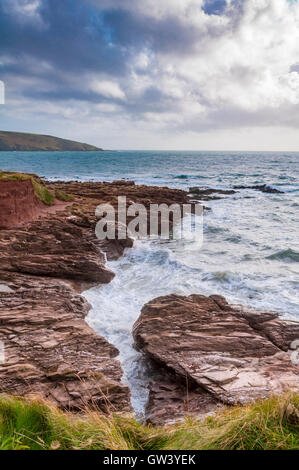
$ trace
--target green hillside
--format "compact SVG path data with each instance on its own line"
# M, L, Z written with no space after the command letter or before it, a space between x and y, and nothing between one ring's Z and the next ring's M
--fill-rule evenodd
M69 140L59 138L51 136L16 132L0 131L0 151L100 151L101 149L94 146Z

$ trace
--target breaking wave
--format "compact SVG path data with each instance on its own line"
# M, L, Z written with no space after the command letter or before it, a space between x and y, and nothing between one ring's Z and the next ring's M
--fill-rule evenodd
M276 260L281 261L281 260L285 261L294 262L299 262L299 252L296 251L292 249L286 249L277 252L267 257L267 259L272 260Z

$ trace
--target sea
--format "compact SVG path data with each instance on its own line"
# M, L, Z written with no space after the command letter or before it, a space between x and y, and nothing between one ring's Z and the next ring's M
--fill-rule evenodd
M0 169L5 170L21 171L35 173L49 180L110 181L121 179L133 180L138 184L165 186L187 190L193 186L223 189L231 189L237 185L249 186L266 184L283 192L283 194L271 194L249 189L240 191L233 195L204 203L212 209L204 214L204 238L201 246L194 240L167 241L163 240L140 241L119 260L107 263L117 275L110 284L97 286L83 293L92 306L87 319L90 326L116 346L120 352L119 356L124 372L123 381L130 386L133 406L137 414L142 416L148 393L148 384L152 374L142 357L134 348L131 331L144 304L155 297L175 293L185 295L197 293L208 295L217 294L225 296L229 302L268 311L278 312L283 318L299 319L299 243L298 239L299 177L299 153L285 152L244 152L107 151L101 152L0 152Z

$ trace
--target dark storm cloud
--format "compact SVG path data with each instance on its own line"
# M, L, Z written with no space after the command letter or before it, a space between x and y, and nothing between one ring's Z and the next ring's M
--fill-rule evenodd
M0 79L5 82L9 104L14 99L15 110L19 110L22 102L26 108L43 109L43 113L58 113L67 106L71 117L81 106L87 114L95 115L109 108L112 116L148 122L152 120L170 129L177 124L182 129L204 130L208 128L233 127L273 122L277 115L283 121L280 111L299 103L298 66L298 11L298 3L285 0L266 0L260 3L246 0L0 0ZM15 112L12 105L8 112Z
M0 0L0 56L5 57L4 66L0 66L1 78L7 81L8 86L13 86L15 79L19 83L21 78L40 78L45 81L36 87L36 80L31 88L27 83L22 91L23 95L32 99L51 99L55 100L74 99L97 102L108 101L105 97L101 97L87 90L84 81L84 74L97 73L112 78L125 78L129 73L129 65L135 54L144 48L172 53L190 54L198 31L186 26L179 18L170 15L161 19L149 19L131 10L114 9L110 7L103 10L95 7L92 3L83 0L42 0L36 12L36 17L27 18L16 13L15 3L7 0ZM162 93L151 87L140 95L140 105L145 106L148 99L150 108L157 101L156 96L162 97ZM131 102L130 109L137 107ZM27 3L20 0L21 5ZM43 66L48 63L49 67Z
M100 12L94 10L83 1L77 0L43 0L38 10L40 21L35 20L29 21L18 17L13 7L7 2L1 1L0 6L0 55L17 60L17 64L9 63L5 68L4 73L21 73L23 66L25 74L30 73L37 76L43 71L37 66L30 68L30 58L41 62L45 61L54 66L59 79L59 72L70 73L89 71L99 71L114 75L125 73L127 61L121 50L108 44L107 34L101 16Z
M156 51L179 54L181 53L185 55L193 52L194 44L200 33L198 29L188 27L176 16L170 14L165 17L159 19L146 17L137 13L134 14L130 11L119 9L118 10L112 9L104 13L103 17L105 25L110 29L113 40L117 45L136 47L136 45L141 48L146 47Z

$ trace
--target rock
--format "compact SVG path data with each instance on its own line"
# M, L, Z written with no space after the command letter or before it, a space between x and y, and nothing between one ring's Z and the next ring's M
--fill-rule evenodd
M54 401L62 408L80 409L86 404L98 406L103 410L127 411L131 410L129 389L121 383L122 369L116 357L119 350L94 332L84 321L90 306L78 293L92 285L111 282L115 274L106 266L106 258L116 259L122 255L125 249L133 246L133 240L128 237L124 240L100 241L95 236L96 217L95 212L97 205L107 201L117 208L117 195L128 196L128 205L131 201L143 203L148 209L151 203L188 203L186 192L164 188L140 186L121 181L114 183L50 183L45 186L53 193L58 189L75 196L74 201L42 213L36 213L32 191L26 184L15 193L15 184L6 186L6 191L0 194L0 220L3 228L0 232L0 339L5 345L5 362L0 365L0 392L14 393L18 395L39 394ZM16 201L13 224L14 228L10 228L7 209L12 201Z
M0 284L0 293L10 293L14 292L10 287L4 284Z
M144 306L133 330L136 347L143 352L148 359L154 362L165 376L165 372L172 374L170 384L180 384L175 390L175 399L173 392L169 393L158 379L151 387L149 404L147 410L149 420L155 424L161 423L159 416L171 421L179 419L185 414L202 415L207 407L209 413L218 405L225 404L230 405L244 403L269 396L273 393L280 393L287 389L299 391L299 366L292 363L290 356L287 352L292 341L299 338L299 323L286 321L278 319L276 314L259 312L237 306L229 305L223 297L217 296L206 297L202 295L192 295L188 297L171 295L153 300ZM192 394L192 406L190 410L185 404L187 391L199 395L196 399Z
M263 185L244 186L234 186L234 189L239 189L237 190L244 189L251 189L263 192L264 193L280 194L284 194L282 191L272 188L269 186L265 184Z
M145 412L146 416L146 420L148 424L156 425L173 424L178 421L183 419L187 416L196 416L196 418L206 417L213 414L219 405L216 399L211 395L206 392L200 387L189 386L186 380L184 384L174 380L170 374L164 373L162 378L151 382L149 386L149 397Z
M2 239L0 236L0 269L15 272L25 273L33 275L79 280L94 283L108 283L113 279L114 273L105 266L105 258L98 245L95 235L71 224L62 217L50 216L30 223L18 230L2 231Z
M89 228L94 231L97 220L95 213L96 208L99 204L108 203L114 207L116 212L116 221L118 217L118 196L126 196L127 200L127 208L133 203L144 205L147 210L149 215L151 204L166 204L169 206L175 203L180 205L181 207L185 204L191 204L192 211L194 211L195 203L189 199L185 191L175 189L137 185L134 182L121 180L110 183L79 182L57 183L52 183L47 186L53 190L57 189L68 193L76 197L77 203L73 205L72 214L69 218L69 222L83 228ZM110 240L98 241L97 244L106 254L108 260L115 260L122 256L125 249L133 247L133 239L128 235L125 240ZM127 224L133 219L128 217ZM115 228L117 233L118 227ZM148 223L150 218L148 215Z
M87 302L61 281L37 277L30 277L19 274L0 271L0 279L5 281L12 291L8 293L0 292L0 339L5 345L5 363L0 365L0 391L19 395L38 394L52 400L61 407L78 410L86 405L97 406L103 410L130 411L130 391L121 382L122 372L120 364L116 358L118 350L97 334L84 321L90 307Z
M218 195L232 195L236 194L236 190L225 190L208 188L192 187L190 188L189 189L189 195L191 198L203 201L216 200L223 199Z
M124 186L135 186L135 182L134 181L120 180L116 180L112 182L113 185Z
M14 227L34 218L40 211L43 205L39 199L35 195L33 186L31 180L25 181L0 181L0 229Z

